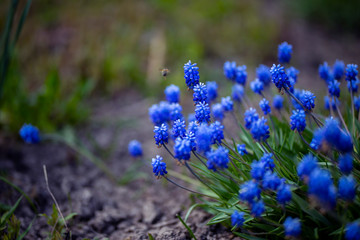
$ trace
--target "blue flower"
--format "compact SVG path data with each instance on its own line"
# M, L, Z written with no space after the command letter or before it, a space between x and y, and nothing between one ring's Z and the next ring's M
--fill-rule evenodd
M188 132L194 132L192 133L196 134L198 127L198 123L197 125L196 121L191 121L190 123L189 121L188 128Z
M291 127L291 130L295 130L296 129L299 133L303 132L306 126L306 115L304 110L293 110L293 115L289 118L291 119L290 123Z
M353 168L353 158L351 154L344 154L346 155L341 155L338 159L339 163L339 167L342 173L349 175L351 172Z
M298 176L299 176L302 178L309 177L312 172L316 169L318 168L318 164L316 158L310 153L303 157L301 162L298 164L297 169Z
M168 129L167 125L163 123L160 127L156 126L154 128L153 132L155 133L154 137L157 145L160 146L165 144L168 143Z
M247 68L244 64L243 66L238 66L236 69L236 77L235 79L236 83L243 85L247 84L246 83L247 77L246 67Z
M262 110L265 116L266 115L268 114L271 113L271 108L269 104L269 101L264 98L259 102L259 105Z
M244 201L251 203L255 200L253 199L260 199L260 195L261 191L256 182L250 180L246 182L241 185L240 186L239 194L239 198Z
M351 136L340 129L339 123L336 119L330 118L328 118L324 127L324 137L327 142L332 146L342 152L351 152L353 149L353 145L352 141Z
M333 66L333 75L336 80L341 80L342 76L343 77L345 70L345 66L344 62L340 60L336 60Z
M235 81L236 77L236 62L233 61L233 62L226 61L224 64L223 69L225 77L232 81Z
M321 78L327 82L331 79L333 78L333 77L331 73L331 69L327 62L325 62L321 65L320 65L318 70L320 78Z
M174 150L175 158L177 158L179 160L189 160L190 158L190 154L192 150L192 147L190 139L178 137L175 141Z
M267 171L264 176L263 179L262 185L264 189L269 189L274 191L278 190L277 189L282 183L281 179L280 179L276 173L276 172Z
M267 119L266 120L263 116L261 119L259 119L252 124L250 131L254 140L261 142L261 141L265 141L269 138L270 134L269 131L269 127L270 126L266 125Z
M194 86L193 91L193 100L195 104L197 104L203 102L208 102L208 97L207 86L203 83L200 82L200 83Z
M270 68L266 66L261 64L257 69L256 67L256 72L257 78L265 85L263 86L267 86L269 85L271 81L271 77Z
M272 67L270 70L272 78L272 80L276 87L280 90L283 88L287 89L290 85L290 83L289 79L284 70L284 66L283 68L280 64L276 65L274 63Z
M199 82L199 78L200 78L197 65L198 64L194 63L192 64L190 60L184 66L184 77L186 81L186 85L187 85L189 89L193 89L195 85L197 85Z
M354 100L354 104L356 111L359 111L360 107L360 96L356 97L355 95Z
M162 178L160 177L163 176L167 174L166 167L166 163L161 161L164 159L159 155L156 155L156 158L152 158L152 163L153 171L154 175L158 178Z
M245 127L248 129L251 129L252 124L259 119L259 117L256 111L257 110L253 108L249 108L251 109L246 110L244 114Z
M301 100L300 101L302 93L299 89L294 89L293 94L300 102ZM302 110L303 108L295 99L291 98L292 103L295 109L299 109Z
M136 157L142 156L143 152L142 150L142 146L140 142L136 140L131 140L128 145L128 150L131 156Z
M291 45L286 42L282 42L278 47L278 59L280 63L289 63L291 58L292 50L292 45Z
M298 82L297 81L297 79L299 72L300 71L295 68L291 66L291 68L290 66L287 70L286 68L286 74L287 74L289 78L294 80L294 83Z
M284 205L290 202L292 198L291 190L289 185L283 183L278 189L277 196L277 200L280 204Z
M329 81L328 84L328 91L331 97L332 96L339 97L340 95L340 82L336 81L338 80L332 80L334 81Z
M206 152L210 149L212 138L212 129L206 124L201 124L198 128L198 129L195 135L196 135L196 139L197 147L199 152Z
M152 105L149 109L149 116L154 125L158 125L159 126L163 123L168 122L166 121L170 120L170 104L167 102L163 101L158 104L156 104Z
M340 101L336 98L332 97L331 100L331 105L333 110L336 110L336 106L339 106L340 105ZM324 96L324 105L325 109L330 110L330 98L328 96Z
M280 95L275 95L273 99L273 106L275 109L280 110L283 108L283 104L284 98Z
M223 106L222 107L221 103L215 103L217 104L213 104L211 110L212 110L212 114L215 119L219 121L222 121L224 117L224 113Z
M212 131L212 144L219 143L221 143L221 140L225 138L224 137L223 131L224 127L220 122L216 121L210 125L210 127Z
M285 231L285 236L290 237L297 237L300 235L301 231L301 224L299 219L297 218L287 217L283 225L284 225Z
M182 106L177 103L174 103L170 104L170 118L173 122L174 121L178 119L183 119L182 110Z
M195 112L195 116L198 122L200 123L209 122L210 120L210 108L208 104L209 103L203 102L196 104Z
M309 193L314 195L315 196L320 200L322 205L328 208L335 206L336 202L336 190L334 185L329 171L318 168L317 168L311 172L309 179L309 190L308 188Z
M234 227L241 227L243 225L244 221L244 212L240 212L236 210L231 216L231 220L233 228Z
M263 179L265 172L265 163L261 161L253 161L251 165L251 169L250 173L252 178L259 181Z
M233 109L233 102L230 97L231 96L226 96L228 97L223 97L221 100L221 104L223 108L223 109L225 112L230 111L234 110Z
M360 225L359 221L354 221L356 222L348 223L345 229L345 239L348 240L360 240Z
M195 133L190 131L191 132L186 133L184 139L186 139L190 141L190 144L192 151L196 151L196 140Z
M358 69L357 71L358 66L355 64L348 64L346 68L346 74L345 72L346 78L346 80L349 81L356 81L358 73Z
M229 158L229 154L228 156L229 151L225 148L221 146L219 146L216 150L212 149L206 153L206 156L208 160L207 163L208 168L214 171L215 171L218 169L228 168Z
M168 86L167 86L165 90L164 91L166 98L169 103L178 103L180 100L180 91L179 87L173 84L172 84Z
M250 87L254 93L256 93L260 95L261 95L262 91L264 90L264 86L263 82L259 81L259 79L256 79L250 83Z
M355 199L356 193L356 182L354 178L350 175L351 176L342 176L339 181L338 193L340 198L345 200L348 201L352 201Z
M264 154L260 159L260 161L264 163L266 165L264 165L266 170L268 170L273 171L273 170L275 167L274 160L272 159L273 155L272 153L264 153Z
M300 96L300 99L299 99L303 105L306 109L306 110L311 111L311 109L315 107L315 100L316 96L311 92L309 91L303 90Z
M240 155L242 156L249 153L247 151L246 149L246 145L244 144L237 144L237 149Z
M174 139L175 139L180 136L180 137L184 137L186 132L185 126L186 128L185 121L183 121L179 119L175 121L174 120L172 131Z
M34 125L28 124L24 124L19 131L19 133L22 139L27 143L31 144L35 144L40 142L40 133L37 127L32 126Z
M358 86L360 82L358 78L357 79L357 76L355 80L348 81L347 84L348 91L350 92L353 91L351 92L356 93L358 90Z
M262 200L258 200L260 201L254 202L251 204L251 214L255 217L261 217L261 216L265 211L265 206L263 201Z
M216 99L217 97L217 92L218 86L216 82L214 81L210 82L206 82L208 97L208 101L210 102Z
M234 101L236 101L241 102L243 98L245 93L244 88L242 85L238 84L234 84L232 87L232 97Z
M318 150L322 144L324 137L325 130L324 128L320 128L316 130L315 129L313 136L313 138L310 144L310 147L315 150Z

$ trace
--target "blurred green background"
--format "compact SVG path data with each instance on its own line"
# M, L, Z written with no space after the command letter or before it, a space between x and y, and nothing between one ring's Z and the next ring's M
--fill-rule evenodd
M273 1L217 0L180 1L172 0L106 1L84 0L75 1L67 0L33 0L19 40L11 54L11 59L0 103L0 127L6 132L14 132L25 122L33 123L44 131L52 131L64 125L76 125L86 120L91 110L91 100L121 98L134 88L145 96L159 96L164 86L172 82L184 88L182 65L190 59L200 65L202 81L222 81L222 63L227 60L234 60L248 66L249 82L254 76L255 69L261 62L269 65L276 61L277 45L285 40L294 45L294 57L292 62L301 72L304 79L303 86L317 78L317 65L325 60L332 64L337 57L349 62L359 63L360 49L359 44L360 1L311 0L295 1L271 0ZM0 25L3 32L9 12L10 0L0 2ZM26 0L20 0L15 17L15 23L19 21L21 10L26 5ZM166 81L161 77L160 68L170 68L171 74Z

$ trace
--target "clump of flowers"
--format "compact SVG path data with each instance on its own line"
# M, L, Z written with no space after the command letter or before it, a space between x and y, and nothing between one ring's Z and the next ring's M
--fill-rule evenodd
M232 81L231 96L222 97L218 96L218 90L224 85L220 82L199 83L200 75L198 67L190 61L184 67L185 83L191 91L188 97L194 101L193 116L187 124L183 116L183 112L174 87L169 88L165 93L167 101L163 101L150 107L149 112L150 119L154 125L155 143L169 153L166 161L176 160L182 167L187 168L189 189L180 185L168 177L165 164L159 155L152 162L154 176L160 177L194 194L203 208L216 215L207 224L213 224L221 222L230 227L235 234L246 239L260 236L266 239L342 239L360 239L360 215L357 210L360 206L358 188L360 176L359 157L360 147L359 140L360 126L357 114L360 108L360 97L354 95L359 85L357 65L336 60L332 67L325 62L319 66L319 77L323 79L325 108L316 102L318 98L311 89L305 90L297 88L296 84L302 80L298 70L290 64L294 49L290 44L284 42L278 46L278 55L271 68L261 64L255 69L249 69L246 65L239 66L234 62L226 61L223 66L224 79ZM246 86L248 71L255 71L256 79ZM340 93L343 84L347 84L350 93ZM172 138L168 138L168 126L172 127ZM351 111L347 110L349 103ZM168 148L169 142L173 148Z

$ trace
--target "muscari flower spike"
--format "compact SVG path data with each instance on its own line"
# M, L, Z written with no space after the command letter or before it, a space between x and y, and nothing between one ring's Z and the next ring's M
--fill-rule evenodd
M166 165L166 163L161 161L164 159L159 155L155 155L157 156L154 158L152 158L152 163L153 171L154 175L158 178L162 178L160 177L163 176L167 174Z
M186 139L190 141L191 150L194 151L196 151L196 140L195 133L193 132L188 132L187 134L186 132L184 139Z
M174 121L178 119L183 119L182 110L182 108L180 104L176 103L172 103L169 108L170 110L170 120Z
M184 137L186 132L186 128L185 121L183 121L179 119L175 121L174 121L172 129L173 137L175 139L180 136L180 137Z
M301 224L299 219L297 218L287 217L284 222L285 236L290 237L297 237L300 235L301 231Z
M167 102L163 101L158 104L156 104L152 105L149 109L149 115L150 119L153 123L155 125L159 126L163 123L168 122L166 121L170 120L170 104Z
M320 129L316 129L314 132L312 140L310 143L310 147L315 150L317 150L321 147L324 137L325 129L323 128L318 128Z
M153 132L155 133L154 137L156 142L156 145L160 146L168 143L168 129L167 125L163 123L159 128L159 126L155 126Z
M198 128L198 129L195 135L196 135L196 139L197 147L199 152L206 152L211 149L210 148L212 139L212 129L206 124L201 124Z
M338 158L339 166L340 171L345 174L348 175L350 174L353 168L353 159L352 155L348 153L349 154L342 155Z
M351 92L356 93L358 90L358 86L360 82L358 78L357 79L357 76L355 80L348 81L347 84L348 91L350 92L353 91Z
M198 123L197 125L196 121L191 121L190 123L189 121L188 128L188 132L194 132L192 133L196 134L198 127Z
M207 86L203 83L200 82L199 84L195 85L195 87L193 89L193 100L195 105L202 102L208 102L208 97Z
M297 81L297 79L299 72L300 71L295 68L291 66L292 67L290 67L286 69L286 73L289 78L289 79L293 79L295 84Z
M215 103L217 104L213 104L211 108L212 114L215 119L221 122L223 120L224 116L224 111L222 106L221 103Z
M296 99L291 98L291 101L294 108L297 109L303 110L303 106L302 108L301 104L297 103L299 102L295 100ZM299 101L301 99L302 91L301 91L298 89L294 89L293 94Z
M340 60L336 60L333 66L333 73L334 79L339 80L343 77L345 70L345 66L344 62Z
M318 166L317 159L310 153L303 157L301 162L298 164L297 169L298 176L299 176L303 179L310 176L310 175L314 170L318 168Z
M270 136L269 130L269 126L267 124L266 126L267 118L266 120L263 116L261 119L259 119L253 123L251 127L250 132L252 135L253 139L259 142L266 141Z
M135 157L139 157L142 156L143 152L142 150L142 146L140 142L136 140L131 140L128 145L128 152L129 152L131 156Z
M292 45L291 45L286 42L282 42L278 47L278 59L280 63L289 63L291 58L292 50Z
M294 110L292 111L293 113L291 117L290 116L291 122L290 120L291 130L296 130L300 133L303 132L306 126L306 115L304 110Z
M196 104L195 113L196 120L200 123L206 123L210 121L210 108L208 103L204 102L199 102L201 103Z
M306 109L306 110L311 111L315 106L315 100L316 96L311 92L306 90L303 90L300 96L300 99L299 99L303 105Z
M277 200L280 204L284 205L290 202L292 198L291 190L289 185L284 183L278 188L277 195Z
M261 191L257 183L251 180L246 182L241 185L240 186L239 194L239 198L244 201L251 203L255 200L253 199L260 199L260 195Z
M340 82L336 80L335 80L328 82L328 91L330 95L330 96L339 97L340 95Z
M270 71L272 78L272 80L276 87L281 91L282 88L287 89L289 86L290 88L290 83L289 79L284 70L284 67L279 64L277 65L273 64L272 69L271 67Z
M276 173L276 172L267 171L264 176L263 178L262 187L265 189L269 189L274 191L278 190L277 189L282 183L281 179L280 179Z
M235 81L236 77L236 62L232 61L234 62L226 61L224 64L223 68L224 74L226 78L232 81Z
M190 158L190 154L192 150L192 145L190 140L186 138L177 137L175 141L174 149L175 159L176 157L179 161L182 160L189 160Z
M267 171L269 171L267 170L273 171L273 170L275 167L274 160L272 159L273 155L272 153L264 153L264 155L260 158L261 159L259 160L265 164L264 166Z
M346 225L345 232L345 239L348 240L359 240L360 236L360 222L358 221L354 221L356 222L349 223Z
M264 90L264 86L263 82L262 82L258 79L256 79L250 83L250 87L254 93L256 93L260 95L261 95L263 90Z
M261 64L257 69L256 67L256 72L257 78L265 85L263 86L267 86L269 85L271 81L271 77L270 68L266 66Z
M187 85L189 89L193 89L195 85L196 85L200 82L199 81L200 78L197 63L193 63L189 60L184 66L184 77Z
M237 149L240 155L242 156L249 153L247 151L246 149L246 145L244 144L237 144Z
M212 149L206 153L206 156L208 160L207 163L207 167L212 170L215 171L218 169L221 169L228 168L229 158L229 150L221 146L219 146L216 150Z
M210 127L212 131L212 144L219 143L221 143L222 139L224 139L224 136L223 131L224 127L220 122L216 121L210 125Z
M273 99L273 107L278 110L281 110L283 107L284 98L280 95L275 95Z
M347 152L351 152L353 149L353 145L352 140L350 135L342 130L340 128L339 122L335 119L331 118L327 118L326 121L324 128L324 140L332 146L336 148L338 150L345 153Z
M232 87L232 97L234 101L241 102L245 94L244 87L242 85L238 84L234 84Z
M216 82L214 81L210 82L206 82L207 89L207 93L208 101L210 102L214 101L217 97L218 94L217 93L218 86Z
M178 103L180 100L180 91L179 87L173 84L167 86L164 91L166 99L169 103Z
M30 124L24 124L19 131L19 133L21 137L26 143L31 144L35 144L40 142L40 133L38 128Z
M338 191L339 197L340 198L346 201L352 201L355 199L356 193L356 182L354 178L350 175L351 176L342 176L339 181Z
M266 115L268 114L271 113L271 108L269 104L269 101L264 98L259 102L259 105L262 110L265 116Z
M320 78L326 81L327 82L334 77L332 76L331 72L331 69L327 62L325 62L319 66L318 70Z
M257 114L256 109L252 108L249 108L249 109L245 111L244 115L245 127L249 130L250 130L253 123L254 122L258 120L259 119L259 115Z
M317 168L310 174L308 186L309 186L308 192L313 195L316 196L323 206L330 208L334 207L336 204L336 189L333 183L330 172L327 170Z
M345 72L346 78L346 80L349 81L355 81L357 78L358 72L357 68L359 67L355 64L348 64L346 68L346 74Z
M251 214L255 217L261 217L261 216L265 211L265 206L263 201L261 200L254 202L251 204Z
M232 111L233 109L233 102L230 97L230 96L226 96L228 97L223 97L221 100L221 104L223 108L223 109L225 112Z
M233 214L231 216L231 222L233 227L241 227L243 224L245 220L244 219L244 212L240 212L236 210L235 210Z
M261 161L253 161L251 165L251 169L250 173L252 178L256 180L261 181L263 178L265 174L265 163Z
M243 85L247 84L246 83L247 77L246 67L247 69L246 65L242 65L244 66L238 66L236 69L236 77L235 79L236 83Z

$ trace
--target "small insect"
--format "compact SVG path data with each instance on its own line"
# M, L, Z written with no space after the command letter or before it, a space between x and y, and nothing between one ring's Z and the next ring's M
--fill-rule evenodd
M165 68L161 70L160 70L163 77L166 77L170 72L170 70L166 68Z

